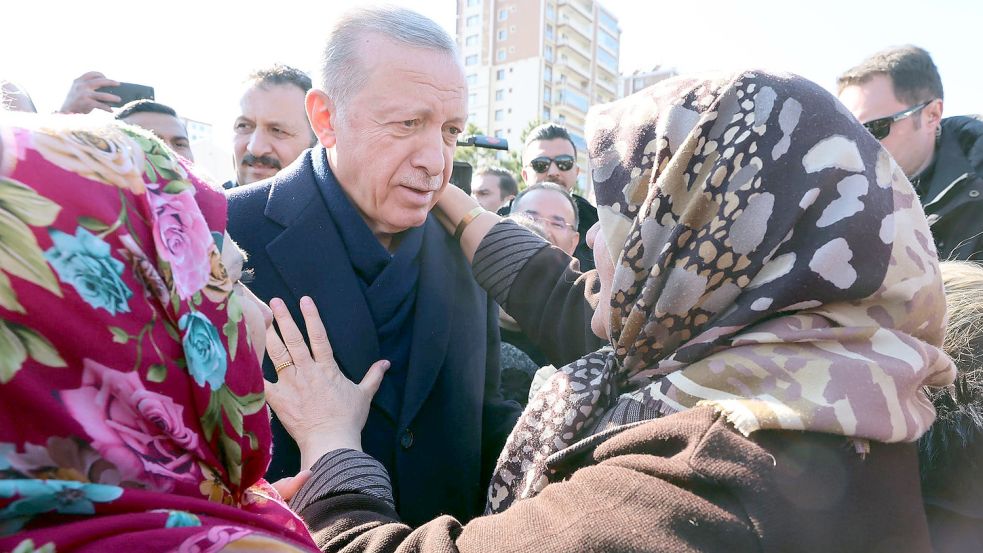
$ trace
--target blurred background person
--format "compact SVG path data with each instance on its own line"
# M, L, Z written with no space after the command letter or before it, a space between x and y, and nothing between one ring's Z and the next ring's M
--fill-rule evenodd
M194 158L186 125L178 116L175 110L170 107L152 100L136 100L121 107L115 115L115 119L143 128L152 132L177 153L190 161L194 161Z
M911 45L891 48L876 53L842 74L837 81L839 99L890 152L914 186L928 218L940 259L983 260L983 123L976 116L956 116L943 118L943 85L936 67L927 50Z
M305 95L312 87L311 78L301 70L285 65L277 64L271 67L259 70L251 74L245 82L246 87L240 99L239 113L234 122L233 154L236 173L236 179L223 185L226 189L252 183L273 176L296 159L307 149L315 145L317 141L305 112Z
M0 110L16 111L20 112L37 113L37 110L28 92L17 84L10 81L0 80Z
M478 169L471 182L472 195L485 210L497 213L502 208L507 206L518 193L518 187L515 177L505 169L497 167L487 167Z

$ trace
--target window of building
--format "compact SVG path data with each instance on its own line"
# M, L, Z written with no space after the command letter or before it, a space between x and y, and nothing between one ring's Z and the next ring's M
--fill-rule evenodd
M497 40L502 41L506 40L508 36L508 32L506 29L502 29L497 32Z
M478 56L476 55L470 55L465 58L465 65L467 66L476 65L478 62Z
M618 53L619 48L619 43L617 39L612 35L603 29L599 29L598 34L600 44L612 52Z
M496 57L497 61L501 62L506 60L506 51L504 48L500 48L497 52Z
M552 46L546 45L544 48L544 60L552 62L553 60L553 50Z
M545 11L546 19L549 20L555 20L555 10L552 4L547 4L546 7Z
M603 10L599 10L600 20L601 24L609 29L614 30L618 29L617 20L612 16L602 9Z
M598 49L596 52L598 62L613 72L617 73L618 66L618 62L617 57L609 53L603 49Z
M469 93L468 97L468 101L469 105L474 105L477 101L477 94L475 93Z
M495 93L495 100L498 101L503 101L505 98L505 90L503 89L497 89Z
M505 138L505 131L501 129L499 129L495 131L494 136L497 138Z
M467 6L470 7L474 7L480 5L481 1L482 0L467 0Z
M498 20L501 21L505 21L508 17L508 10L506 9L500 9L498 13Z
M477 75L475 74L468 74L466 77L466 81L468 85L473 85L477 84Z
M505 116L505 111L502 109L497 109L499 110L495 110L494 117L495 121L500 121L504 120Z
M551 88L549 87L545 87L544 90L543 98L544 102L550 102L552 101Z
M553 40L554 38L554 29L552 25L548 24L547 24L545 28L545 36L547 40Z
M505 76L505 70L501 69L500 69L496 71L496 80L504 80Z
M546 82L551 82L552 80L552 71L551 66L547 65L544 68L543 73L543 77Z
M478 34L473 34L466 37L465 44L467 46L474 46L478 44L479 36Z
M467 17L466 22L466 27L474 27L480 25L480 16L476 15L471 16Z
M565 90L561 90L558 95L560 102L575 108L585 113L588 111L589 103L588 99L582 95L569 89Z
M549 121L551 118L551 112L549 108L548 107L544 107L542 113L542 119L545 121Z

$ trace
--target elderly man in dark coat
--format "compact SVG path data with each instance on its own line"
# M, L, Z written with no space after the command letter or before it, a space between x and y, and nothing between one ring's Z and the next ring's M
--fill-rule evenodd
M326 46L323 88L308 93L305 106L319 144L274 177L229 192L229 233L250 256L247 265L256 276L250 287L261 299L283 298L299 321L298 299L306 295L316 301L342 371L357 383L376 359L392 362L373 403L362 437L363 449L384 464L392 476L400 515L415 524L444 513L466 518L479 514L491 469L518 414L518 406L499 397L499 339L496 308L473 279L470 268L456 244L429 212L449 180L457 136L465 126L467 92L454 41L437 24L408 10L385 8L351 12L338 22ZM295 474L299 466L298 447L278 422L274 421L275 450L268 477L274 479ZM277 378L269 361L264 369L269 380Z

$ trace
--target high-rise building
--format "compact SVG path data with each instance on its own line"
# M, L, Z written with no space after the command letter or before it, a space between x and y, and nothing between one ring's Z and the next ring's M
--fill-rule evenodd
M507 138L512 149L521 148L520 136L533 122L556 121L568 127L577 146L583 183L587 174L584 132L586 112L591 105L613 101L619 96L619 64L620 30L617 19L594 0L457 0L457 38L464 61L469 91L469 120L488 134Z

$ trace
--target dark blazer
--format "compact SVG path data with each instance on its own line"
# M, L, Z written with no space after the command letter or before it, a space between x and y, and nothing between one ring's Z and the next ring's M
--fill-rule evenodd
M470 267L453 240L431 215L425 222L411 351L403 398L385 378L374 399L363 434L363 449L384 464L392 476L398 511L412 525L445 513L469 519L481 512L491 470L518 415L519 405L502 400L499 391L499 339L496 308L472 277ZM297 303L304 294L313 298L319 308L341 371L358 383L372 363L380 358L377 333L344 244L326 207L318 179L331 175L323 147L309 150L274 177L229 191L229 234L249 256L246 266L256 274L249 286L264 302L278 296L287 303L295 320L302 320ZM297 446L274 417L274 455L267 477L272 480L297 473L300 464ZM263 368L267 379L276 380L268 358Z

